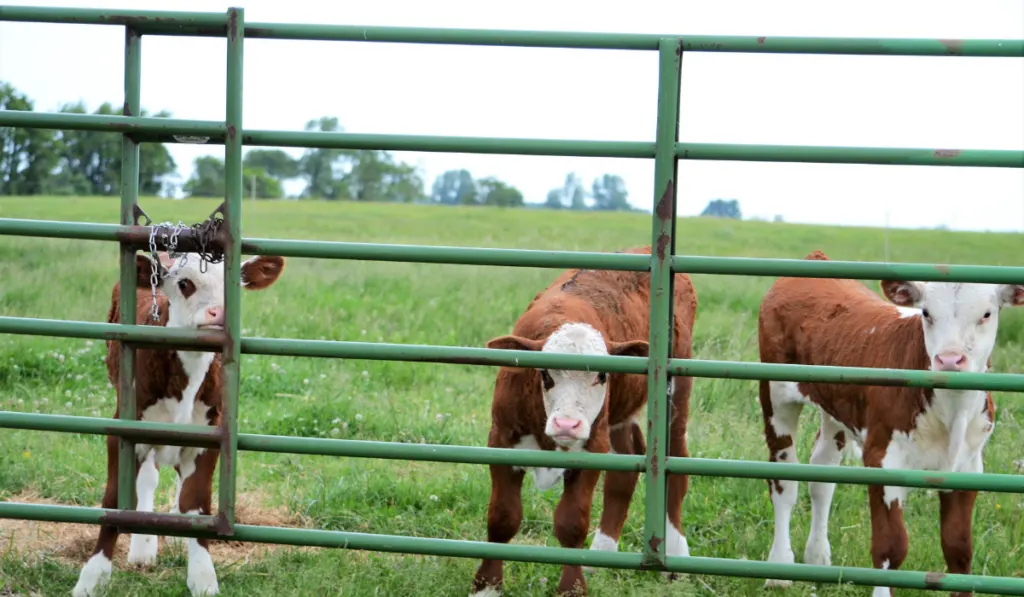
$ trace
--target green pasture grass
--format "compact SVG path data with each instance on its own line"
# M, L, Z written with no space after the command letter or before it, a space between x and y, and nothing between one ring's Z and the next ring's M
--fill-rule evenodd
M243 333L252 336L476 346L507 332L533 295L559 274L556 270L291 259L278 285L264 292L243 292ZM495 367L244 356L239 420L242 432L480 446L486 443ZM489 481L485 466L240 453L238 491L263 491L269 506L283 506L315 528L484 541ZM242 230L245 236L442 245L606 251L649 244L651 223L648 215L318 202L245 202ZM264 559L218 567L222 593L227 596L444 596L468 594L476 560L336 550L280 550ZM0 315L104 321L117 273L117 248L113 243L0 237ZM103 342L7 335L0 337L0 410L111 416L116 396L106 380ZM29 492L61 503L96 506L102 495L106 467L102 437L0 430L0 501ZM685 218L678 221L678 254L800 258L817 248L841 260L883 260L883 230ZM684 509L685 527L692 555L765 560L772 540L772 512L765 481L693 476ZM693 391L689 437L693 456L767 460L754 381L697 379ZM757 361L756 313L771 278L695 275L699 304L694 340L696 358ZM888 234L891 260L1024 266L1022 235L893 230ZM975 513L975 573L1024 576L1024 495L982 493ZM603 570L589 577L592 596L730 596L763 594L762 580L693 575L671 584L655 573ZM71 564L46 552L26 555L17 549L18 537L0 536L0 594L68 595L75 584L81 562ZM870 567L870 527L865 486L841 485L836 492L830 529L834 565ZM0 217L116 223L117 198L32 198L0 198ZM938 500L933 491L914 490L905 513L912 545L903 569L943 571L945 567L939 545ZM997 428L985 453L985 471L1016 474L1014 461L1023 457L1024 396L997 392ZM163 551L155 571L115 569L110 595L185 596L185 560L183 554ZM551 519L560 489L537 492L529 476L524 486L524 521L515 543L555 546ZM552 595L559 566L506 562L505 596ZM994 371L1024 371L1024 309L1002 314ZM197 222L214 210L218 201L142 199L152 219ZM640 482L619 548L641 550L644 489ZM799 562L809 528L809 499L803 483L793 521L793 545ZM871 589L795 583L786 595L868 595ZM817 424L816 412L804 409L799 458L806 463ZM166 505L173 494L173 471L164 470L158 499ZM598 491L590 530L600 516Z

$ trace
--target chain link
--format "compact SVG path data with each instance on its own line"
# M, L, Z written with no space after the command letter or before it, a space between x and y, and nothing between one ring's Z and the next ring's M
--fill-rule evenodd
M175 225L168 221L151 226L149 238L149 251L155 265L151 270L150 281L152 296L151 317L153 321L159 321L159 310L157 302L156 292L160 281L158 273L161 262L157 253L157 245L156 241L158 233L167 249L168 256L172 259L179 260L179 265L187 264L188 256L186 252L177 253L178 237L183 230L191 230L193 238L198 246L197 252L200 257L199 271L205 274L209 263L218 263L224 260L223 251L216 247L215 239L224 220L216 217L216 211L206 221L188 226L180 221Z

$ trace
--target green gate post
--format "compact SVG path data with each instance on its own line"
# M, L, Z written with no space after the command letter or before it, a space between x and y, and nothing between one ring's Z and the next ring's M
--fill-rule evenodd
M680 93L681 39L665 38L659 41L659 90L656 140L654 213L652 220L649 351L648 370L648 439L646 459L646 499L643 553L645 566L663 568L665 564L665 549L667 501L667 458L671 415L668 397L668 363L673 341L673 302L674 288L671 264L674 251L676 181L677 161L674 148L677 140Z
M230 8L227 13L227 71L225 163L226 193L224 224L227 230L224 236L225 331L227 338L223 351L223 363L224 371L220 478L218 502L218 533L232 535L235 520L234 516L238 427L237 417L240 385L241 328L240 319L241 214L242 206L242 151L244 8Z
M126 132L122 137L121 206L120 223L126 227L135 224L135 212L138 200L139 184L139 144ZM141 33L131 27L125 26L124 86L125 98L123 110L123 116L139 116L141 99ZM137 276L135 259L136 249L123 241L120 245L120 296L119 305L122 324L135 325ZM121 419L132 422L136 418L135 363L136 354L134 345L122 342L120 346L118 384L119 388L118 412ZM135 485L136 459L134 453L134 442L127 438L121 437L118 442L118 509L130 510L135 508Z

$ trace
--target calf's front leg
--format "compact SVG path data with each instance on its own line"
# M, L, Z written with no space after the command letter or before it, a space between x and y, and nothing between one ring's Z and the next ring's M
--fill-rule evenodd
M109 582L112 572L112 557L119 535L117 527L112 525L102 525L92 554L82 569L78 581L72 591L72 597L93 597L105 585ZM106 440L107 454L107 480L101 507L107 509L116 509L118 505L118 495L119 441L117 437L107 436Z
M601 474L600 470L577 470L568 470L565 475L563 493L556 509L554 519L554 532L562 547L571 548L582 548L588 533L593 495L597 483ZM568 597L581 597L587 594L587 587L582 566L565 565L563 569L558 587L558 595Z
M898 570L906 558L908 548L908 535L904 523L902 507L907 495L907 488L902 487L870 485L868 489L868 494L872 527L871 550L873 566L881 569ZM900 446L891 442L892 433L881 429L875 436L869 435L864 447L864 466L889 469L899 469L906 468L900 456ZM890 587L875 587L872 597L892 597L895 593Z
M154 512L155 495L159 482L159 472L155 462L156 454L156 448L149 450L145 457L138 466L136 480L137 512ZM143 566L149 566L155 563L158 552L158 537L154 535L131 533L127 563Z
M948 571L957 574L970 574L972 562L972 518L977 491L951 491L940 493L941 544ZM950 597L970 597L973 592L953 592Z
M218 449L208 449L191 461L182 461L180 467L183 480L179 500L179 509L185 514L211 515L213 478L219 454ZM193 597L207 597L219 594L219 586L213 562L209 552L209 541L204 538L188 538L187 586Z
M509 543L518 532L522 519L522 505L521 494L524 470L504 465L490 465L490 472L492 488L488 507L487 526L488 541L496 543ZM503 564L502 560L483 559L477 571L472 584L470 597L493 597L500 595L503 576Z

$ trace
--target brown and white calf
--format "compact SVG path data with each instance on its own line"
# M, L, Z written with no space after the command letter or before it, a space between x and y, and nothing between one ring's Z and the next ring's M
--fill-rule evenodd
M946 371L986 372L994 346L1001 307L1024 305L1024 285L996 285L934 282L884 281L880 286L889 303L855 280L779 278L762 301L759 319L760 354L762 362ZM760 397L770 461L797 463L795 441L799 416L804 404L813 404L821 410L821 424L810 459L811 464L838 465L848 441L861 450L864 466L888 469L983 472L982 451L994 427L994 403L986 391L761 381ZM907 487L868 486L872 532L871 552L874 568L899 569L907 554L908 539L902 516ZM970 573L972 556L972 516L976 495L975 491L940 491L941 545L950 573ZM804 552L804 564L831 565L828 520L835 483L809 483L811 502L811 528ZM775 516L774 539L768 561L794 563L790 539L790 520L797 497L797 482L773 480L768 483ZM874 596L892 595L890 588L875 587ZM769 579L768 586L788 586L791 582ZM828 260L818 250L805 259Z
M217 426L221 421L222 390L221 354L169 349L140 349L136 351L137 420ZM160 262L156 263L147 255L137 254L137 324L196 329L224 329L223 264L209 264L201 273L199 254L188 254L183 264L160 252ZM136 511L152 512L159 479L158 466L173 466L178 474L177 494L172 512L209 515L211 511L211 490L219 449L151 445L140 443L135 445L136 465ZM84 566L72 594L76 597L90 597L109 580L112 570L112 557L118 537L117 526L102 526L93 554ZM188 539L187 586L194 597L219 594L218 582L206 539ZM277 280L286 264L283 258L260 256L249 259L242 264L241 286L250 290L265 289ZM107 436L107 483L101 507L116 508L118 489L118 439L113 436ZM149 565L155 562L158 549L158 536L132 534L127 559L130 564ZM109 381L117 387L120 343L108 341L106 361ZM119 282L114 287L107 322L120 323ZM156 299L159 309L159 321L154 322L150 316L153 299L150 279L155 268L159 281Z
M492 423L487 443L489 447L605 453L644 454L647 446L637 416L648 400L646 375L504 367L497 374L492 406ZM534 298L516 323L512 334L490 340L488 348L574 354L648 356L650 273L583 270L568 270ZM533 472L536 487L544 491L563 479L563 491L554 516L554 532L562 547L581 548L587 538L593 494L602 471L536 468ZM491 465L490 472L492 486L487 519L489 542L508 543L517 534L522 518L521 492L525 471L517 466ZM605 476L603 513L590 549L616 551L639 473L608 471ZM674 344L670 354L678 359L691 357L693 325L697 303L693 286L687 274L674 275ZM669 453L673 456L687 456L686 429L692 378L670 379L669 394L672 406ZM686 474L669 477L667 553L673 556L690 555L681 522L682 504L689 483ZM476 573L471 594L476 597L501 595L502 561L484 559ZM581 566L564 566L558 588L559 594L586 594L586 584ZM650 247L625 250L629 253L650 254Z

